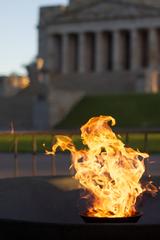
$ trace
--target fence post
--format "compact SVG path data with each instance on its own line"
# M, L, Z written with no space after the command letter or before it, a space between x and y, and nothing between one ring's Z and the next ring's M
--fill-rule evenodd
M144 151L147 151L148 147L148 133L146 131L144 134Z
M18 137L16 136L14 136L14 157L17 158L18 152Z
M57 174L56 167L56 163L55 156L52 155L51 158L51 175L54 176ZM55 142L55 140L54 135L52 135L51 148L52 146Z
M36 155L37 151L37 142L36 137L34 134L32 137L32 151L33 155Z

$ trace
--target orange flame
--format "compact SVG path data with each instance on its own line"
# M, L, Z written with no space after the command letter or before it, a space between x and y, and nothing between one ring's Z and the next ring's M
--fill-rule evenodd
M55 154L57 148L59 147L63 150L69 150L72 155L73 166L76 172L75 177L79 181L81 185L89 194L92 199L92 203L86 213L88 216L103 217L128 217L136 214L136 201L138 196L146 190L141 185L140 180L145 170L144 159L148 158L148 154L133 150L132 148L125 147L125 145L115 134L109 126L110 121L112 126L115 125L115 119L110 116L100 116L91 118L85 125L81 127L81 135L83 142L83 144L87 146L87 149L81 150L77 150L73 143L71 138L66 136L56 136L57 142L52 148L52 152L47 152L47 154Z

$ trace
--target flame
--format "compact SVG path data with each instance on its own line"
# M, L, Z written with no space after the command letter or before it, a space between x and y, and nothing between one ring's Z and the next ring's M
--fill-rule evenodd
M124 143L116 135L109 125L109 121L113 127L116 123L114 118L110 116L100 116L91 118L85 125L81 127L81 136L83 143L88 148L81 150L77 150L70 137L60 135L56 136L57 142L52 147L52 151L46 154L55 154L57 148L59 147L63 150L70 150L72 157L72 163L76 172L75 177L80 183L82 187L86 190L89 195L89 197L92 202L86 213L88 216L103 217L128 217L136 214L136 205L137 197L143 193L146 189L142 187L140 180L145 170L144 159L149 157L148 154L133 150L132 148L126 147Z

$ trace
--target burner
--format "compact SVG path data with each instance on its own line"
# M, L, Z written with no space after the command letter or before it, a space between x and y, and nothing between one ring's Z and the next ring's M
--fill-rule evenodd
M127 217L117 217L113 218L105 217L100 217L88 216L84 213L85 214L80 214L81 218L85 221L83 222L90 223L135 223L139 220L142 215L142 213L138 213L133 216Z

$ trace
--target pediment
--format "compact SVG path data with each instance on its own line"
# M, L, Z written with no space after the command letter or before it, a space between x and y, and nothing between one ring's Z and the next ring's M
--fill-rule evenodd
M103 19L109 19L134 18L145 17L156 16L160 16L160 11L154 7L144 5L136 4L125 2L110 0L100 0L93 3L74 9L70 9L66 10L63 14L58 16L55 20L56 20L56 22L84 21L98 20Z

